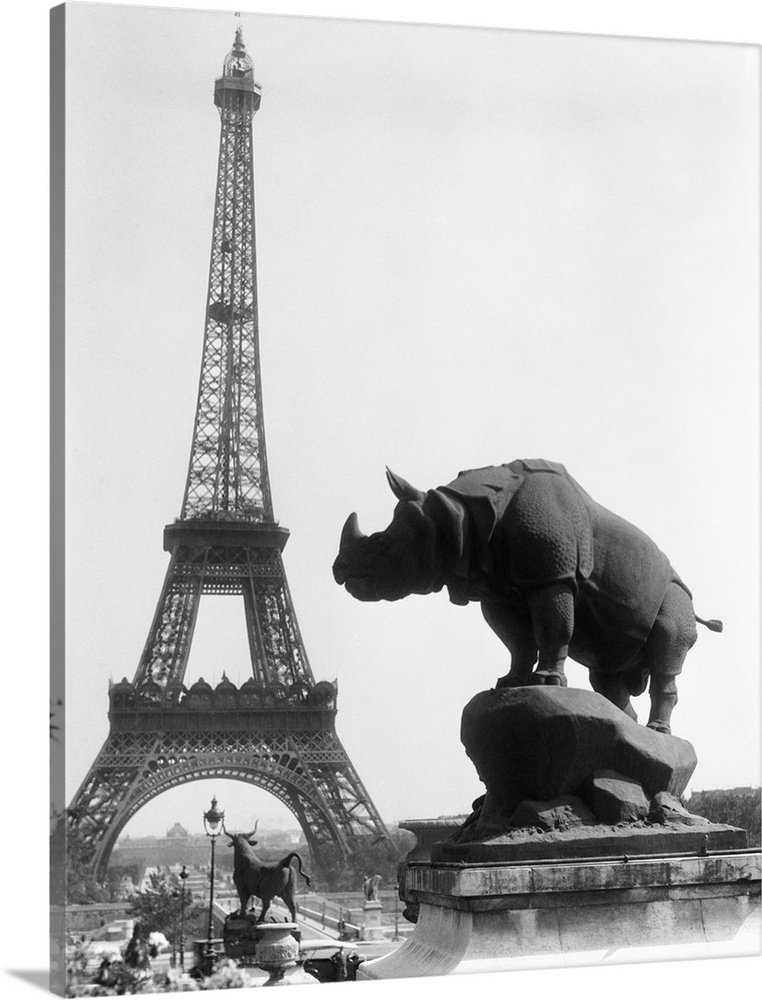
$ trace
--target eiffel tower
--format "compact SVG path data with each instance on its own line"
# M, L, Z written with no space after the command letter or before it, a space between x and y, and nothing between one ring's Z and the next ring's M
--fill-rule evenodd
M134 680L109 685L110 733L69 808L69 830L75 829L83 859L101 879L119 833L144 804L169 789L202 778L236 779L262 788L282 801L297 817L311 850L315 868L346 859L362 843L387 837L386 829L336 733L337 686L329 681L315 682L295 616L281 554L290 533L274 520L266 457L259 356L253 189L252 121L262 98L239 26L213 95L222 120L201 375L188 475L180 517L164 529L164 548L171 556L164 584ZM253 675L238 687L225 677L214 688L201 678L189 688L183 684L201 597L211 595L242 595Z

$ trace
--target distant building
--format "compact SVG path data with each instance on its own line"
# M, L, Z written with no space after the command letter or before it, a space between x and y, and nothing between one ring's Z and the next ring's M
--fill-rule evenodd
M175 822L166 832L164 837L151 836L141 837L124 836L118 840L110 859L109 868L129 869L135 883L139 882L149 867L173 868L185 865L190 869L208 866L210 862L210 839L204 834L190 834L179 822ZM257 851L265 862L277 860L288 850L297 849L306 854L306 845L301 831L260 830L256 836L258 842ZM223 836L217 840L216 867L221 871L232 870L232 851L226 849L228 841Z

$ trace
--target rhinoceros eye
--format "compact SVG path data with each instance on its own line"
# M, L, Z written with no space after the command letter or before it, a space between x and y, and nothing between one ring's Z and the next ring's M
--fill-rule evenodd
M387 536L379 534L375 540L374 546L377 552L381 554L385 554L391 549L391 542Z

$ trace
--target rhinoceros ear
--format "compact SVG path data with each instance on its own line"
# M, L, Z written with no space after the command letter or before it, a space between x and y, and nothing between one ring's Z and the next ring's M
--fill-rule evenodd
M394 495L401 501L420 501L424 499L425 493L413 487L405 480L395 474L387 467L386 472L387 480Z

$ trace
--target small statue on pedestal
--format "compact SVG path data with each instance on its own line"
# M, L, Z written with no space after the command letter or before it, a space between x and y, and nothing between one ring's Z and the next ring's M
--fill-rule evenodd
M366 902L378 902L378 889L382 880L380 875L377 874L373 876L368 876L364 878L363 887L363 891L365 896Z

